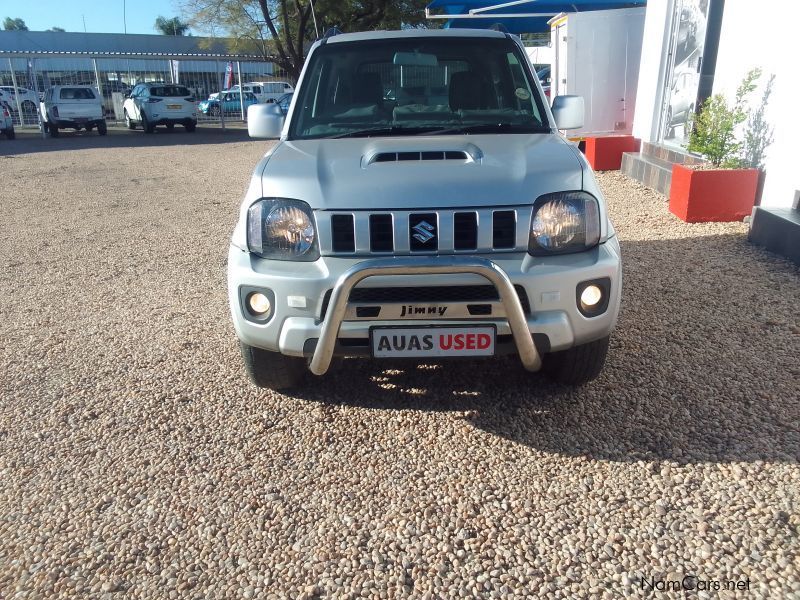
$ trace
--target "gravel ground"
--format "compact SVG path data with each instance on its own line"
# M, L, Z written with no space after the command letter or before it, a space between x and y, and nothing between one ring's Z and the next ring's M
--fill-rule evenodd
M606 371L597 382L575 391L524 373L514 360L413 367L350 360L336 379L313 380L298 397L255 390L245 378L227 308L224 281L226 250L241 193L264 144L245 140L241 132L199 131L194 137L177 131L150 136L114 131L106 138L68 135L44 142L31 135L0 145L3 215L0 226L0 598L80 597L103 598L287 598L610 597L653 594L648 585L695 575L702 581L742 581L737 597L800 598L799 272L795 267L747 243L743 224L685 225L669 214L662 198L614 173L600 175L622 243L626 277L622 312Z

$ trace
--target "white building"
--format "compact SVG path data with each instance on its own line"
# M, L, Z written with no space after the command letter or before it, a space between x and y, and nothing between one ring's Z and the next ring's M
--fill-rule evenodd
M647 7L633 134L644 142L680 152L684 150L687 142L684 127L686 117L707 95L721 93L732 101L737 87L748 72L755 67L762 69L761 87L750 96L751 107L760 102L764 86L771 75L776 76L765 117L774 128L774 141L766 150L765 177L761 201L762 210L787 218L796 223L797 228L784 230L793 238L776 250L793 257L800 256L800 151L796 143L800 138L800 120L797 109L800 92L800 67L795 49L800 3L777 0L763 0L758 3L730 0L652 0ZM638 158L639 164L622 164L625 172L663 192L669 189L668 176L664 190L665 166L660 159L674 160L674 154L656 152L650 160L646 152ZM754 221L760 216L755 210Z

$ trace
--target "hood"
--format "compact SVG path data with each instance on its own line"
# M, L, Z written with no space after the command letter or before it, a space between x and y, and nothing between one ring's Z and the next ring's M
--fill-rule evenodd
M582 167L573 150L562 137L551 134L504 134L498 135L421 136L394 138L357 138L287 141L275 147L262 172L262 196L291 198L307 201L314 210L366 209L372 208L391 209L469 207L530 204L542 193L582 189Z

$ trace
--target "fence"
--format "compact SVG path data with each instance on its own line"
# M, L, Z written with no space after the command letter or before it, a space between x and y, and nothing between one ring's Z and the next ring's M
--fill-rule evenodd
M107 119L118 122L124 120L121 110L121 101L134 85L147 82L178 83L188 88L198 101L208 98L209 94L223 90L226 68L231 65L235 82L286 80L285 73L269 62L227 60L226 57L204 57L193 56L189 59L178 57L103 57L87 55L60 56L25 54L4 55L0 52L0 91L4 92L3 98L10 106L15 125L19 127L38 127L38 103L45 89L51 85L89 84L100 90ZM223 123L227 121L243 121L246 113L238 103L233 106L223 104L224 111L213 110L214 114L204 114L198 110L198 121L210 123Z

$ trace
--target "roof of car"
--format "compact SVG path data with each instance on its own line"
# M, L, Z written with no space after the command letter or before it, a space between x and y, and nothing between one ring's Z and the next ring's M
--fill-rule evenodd
M327 38L327 43L336 43L399 38L445 38L449 37L456 38L472 37L485 38L503 38L506 34L500 31L484 29L440 29L436 30L424 29L411 29L409 30L372 31L353 33L346 33L334 35Z

